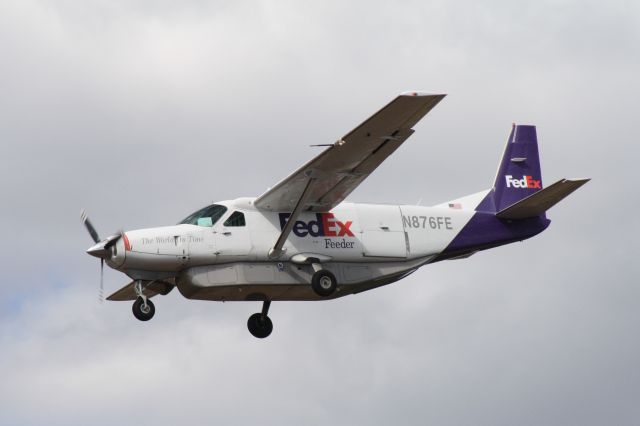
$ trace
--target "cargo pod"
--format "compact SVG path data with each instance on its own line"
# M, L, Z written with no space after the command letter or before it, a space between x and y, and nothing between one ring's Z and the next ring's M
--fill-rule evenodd
M383 257L406 258L407 254L405 238L402 222L401 212L399 206L366 204L356 204L356 209L360 224L362 235L361 239L363 247L363 255L366 257Z

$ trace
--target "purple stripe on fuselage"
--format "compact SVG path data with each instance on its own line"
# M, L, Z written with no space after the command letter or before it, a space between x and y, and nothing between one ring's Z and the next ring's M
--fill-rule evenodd
M527 239L538 234L547 228L551 221L543 217L536 217L527 219L511 220L497 218L493 213L476 212L467 224L440 255L435 260L443 260L467 254L475 251L487 249L510 243Z

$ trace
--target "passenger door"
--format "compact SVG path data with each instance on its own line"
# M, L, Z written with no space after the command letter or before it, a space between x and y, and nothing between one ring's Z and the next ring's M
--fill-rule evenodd
M214 227L216 238L216 252L220 262L244 260L248 259L252 250L252 246L248 227L247 227L244 213L235 210L223 223Z

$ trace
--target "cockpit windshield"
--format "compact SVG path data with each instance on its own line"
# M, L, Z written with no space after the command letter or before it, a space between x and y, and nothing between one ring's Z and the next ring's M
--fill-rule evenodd
M227 210L225 206L214 204L201 209L190 215L179 223L182 224L190 224L199 226L210 227L214 225Z

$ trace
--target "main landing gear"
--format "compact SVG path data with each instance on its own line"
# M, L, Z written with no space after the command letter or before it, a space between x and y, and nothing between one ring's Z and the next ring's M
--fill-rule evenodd
M142 285L141 281L136 281L134 287L137 297L132 307L133 314L138 320L143 321L148 321L154 316L155 312L155 307L153 303L147 297L143 292Z
M311 286L315 293L322 297L327 297L331 295L336 291L337 285L337 281L335 275L331 272L322 268L319 263L311 263L314 271L311 282ZM254 314L250 316L247 322L247 326L250 333L257 338L265 338L269 336L273 329L273 324L271 320L268 316L268 312L271 302L267 300L263 302L262 311Z
M312 277L311 284L312 288L316 294L322 297L327 297L333 294L337 287L337 281L335 275L331 272L325 269L322 269L321 265L317 263L313 263L312 266L315 271Z
M263 301L262 311L254 314L250 316L247 322L247 326L250 332L254 337L259 338L265 338L270 335L273 329L273 325L271 319L267 316L271 301Z

